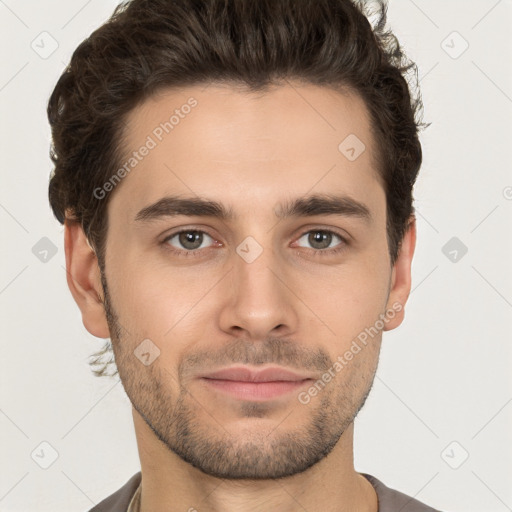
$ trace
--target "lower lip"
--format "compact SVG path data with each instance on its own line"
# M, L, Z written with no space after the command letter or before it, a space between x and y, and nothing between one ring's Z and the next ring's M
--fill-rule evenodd
M284 395L296 390L302 387L311 381L311 379L307 379L300 381L284 381L262 382L249 382L202 378L208 385L219 391L238 399L245 400L262 401Z

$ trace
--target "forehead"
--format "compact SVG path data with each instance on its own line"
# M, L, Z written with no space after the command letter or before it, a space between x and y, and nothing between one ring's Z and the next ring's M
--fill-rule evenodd
M354 93L341 93L327 88L289 82L281 86L275 86L264 92L249 92L240 87L210 84L163 90L137 107L129 114L122 139L123 161L118 165L126 170L111 196L109 209L122 209L126 220L131 221L140 209L168 194L213 198L229 206L239 203L237 208L249 212L256 207L269 207L270 213L283 198L303 195L309 192L330 193L335 190L371 203L375 200L371 193L382 193L379 175L375 167L376 155L368 112L362 99Z

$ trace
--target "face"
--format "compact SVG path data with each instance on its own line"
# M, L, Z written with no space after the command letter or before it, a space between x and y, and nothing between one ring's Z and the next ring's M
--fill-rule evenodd
M129 117L123 145L129 170L109 198L104 286L107 319L119 375L135 410L170 451L204 472L222 478L272 479L302 472L321 460L333 449L362 406L371 387L377 366L382 330L394 329L401 321L400 309L406 301L410 253L391 269L386 236L386 199L375 165L377 155L365 106L358 96L299 84L276 87L260 95L225 86L196 86L158 94L135 109ZM293 371L301 377L292 384L230 384L203 378L213 371L243 365L254 371L276 365ZM103 335L89 323L90 332Z

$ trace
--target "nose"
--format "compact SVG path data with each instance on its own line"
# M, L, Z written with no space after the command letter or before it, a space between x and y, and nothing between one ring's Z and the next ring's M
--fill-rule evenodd
M260 255L254 260L240 256L237 252L233 256L233 267L226 282L227 295L222 307L219 318L221 330L233 334L242 335L253 340L264 340L270 335L288 335L296 331L299 317L297 309L300 301L292 292L293 287L290 282L291 278L275 256L272 248L264 248Z

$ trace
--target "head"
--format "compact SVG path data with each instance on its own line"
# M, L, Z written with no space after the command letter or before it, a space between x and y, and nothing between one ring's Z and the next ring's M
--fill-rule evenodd
M134 0L118 6L110 20L79 45L51 95L48 110L53 139L51 155L55 168L49 187L49 199L56 218L66 225L66 256L69 286L82 312L85 327L95 336L112 339L92 364L112 348L115 358L95 373L105 375L108 364L115 365L135 409L159 439L183 459L208 473L229 478L272 478L302 472L329 453L360 410L370 390L377 365L382 331L400 325L410 287L410 267L415 241L413 187L422 159L418 137L420 97L412 97L405 75L416 67L407 60L393 34L385 30L386 6L379 3L378 20L372 29L361 4L347 0L317 0L313 2L233 0ZM337 376L320 391L305 392L294 403L226 401L202 387L201 373L234 364L276 364L307 372L316 381L328 372ZM276 431L271 422L292 408L296 413ZM209 406L227 420L223 427L212 421ZM349 351L354 354L339 371L336 361ZM257 418L265 427L253 430Z

